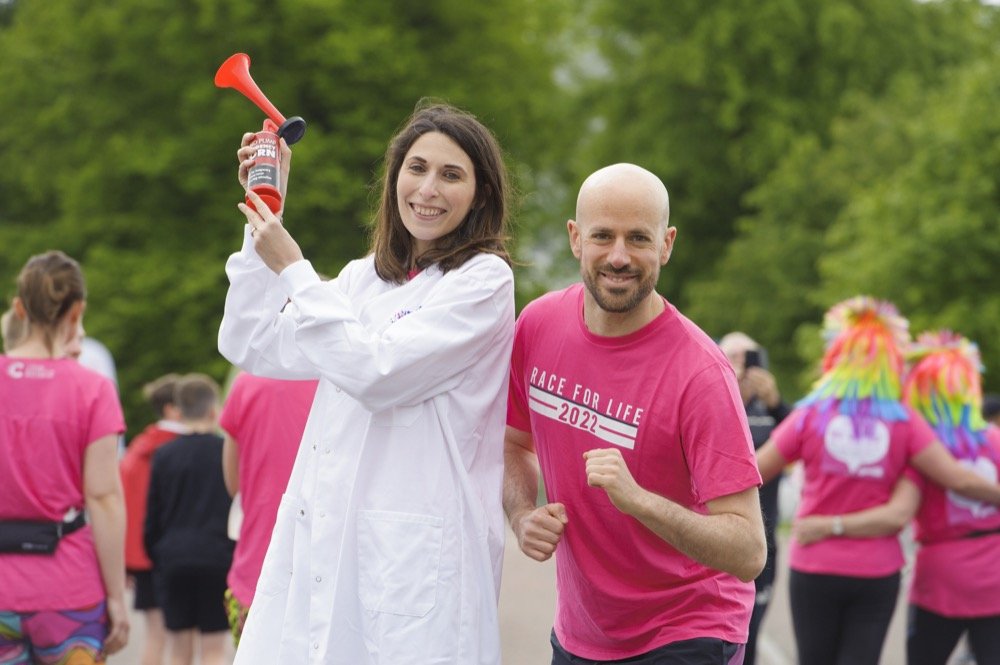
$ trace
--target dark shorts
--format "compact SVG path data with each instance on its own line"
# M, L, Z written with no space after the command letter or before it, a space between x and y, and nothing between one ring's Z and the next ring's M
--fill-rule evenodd
M732 643L717 638L698 638L671 643L642 654L624 659L608 661L595 661L572 655L560 645L553 630L551 637L553 652L552 665L595 665L606 664L639 665L743 665L745 645Z
M226 588L226 571L202 573L167 573L154 571L153 578L156 596L162 609L166 628L171 631L197 629L204 633L226 631L229 627L224 600Z
M139 571L129 570L128 572L133 578L135 582L134 591L134 609L141 611L149 610L159 608L154 588L152 573L151 571Z

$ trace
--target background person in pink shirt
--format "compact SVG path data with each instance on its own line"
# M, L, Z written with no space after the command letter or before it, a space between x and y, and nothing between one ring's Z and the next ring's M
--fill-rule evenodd
M799 661L813 665L877 665L896 601L904 558L897 533L908 518L898 510L881 523L845 519L843 515L885 505L910 464L938 484L978 500L1000 503L1000 487L958 464L919 414L901 400L902 351L909 342L908 323L890 303L863 296L840 302L827 313L824 323L829 343L823 362L823 375L756 455L765 483L790 462L801 459L805 473L796 529L789 550L789 593ZM809 516L825 516L831 536L816 543L804 526Z
M253 597L276 518L279 503L288 481L318 384L316 380L296 381L265 378L241 372L233 382L220 417L220 425L227 433L223 449L223 471L227 489L232 497L239 491L243 516L232 564L227 577L228 588L225 597L229 622L237 647Z
M907 634L907 661L909 665L945 665L963 634L967 634L969 645L977 663L1000 663L1000 511L991 504L969 499L944 489L910 470L900 482L893 499L887 505L842 517L856 530L876 532L883 526L888 534L901 514L906 521L916 513L915 538L919 542L910 591L910 618ZM985 422L980 413L981 398L980 359L977 347L967 339L948 331L922 334L909 355L915 363L907 375L904 387L904 401L916 409L931 425L952 456L985 478L996 479L1000 458L1000 430ZM830 518L814 517L798 525L804 536L814 542L830 536Z
M67 354L67 346L79 335L86 299L85 282L78 263L61 252L52 251L30 258L19 275L13 315L28 324L26 334L0 361L0 543L0 662L28 662L42 658L85 665L105 662L105 655L122 649L128 638L128 617L124 602L125 572L123 559L125 511L117 469L117 440L125 425L113 383L78 363Z
M757 576L766 561L765 537L757 491L760 480L734 370L714 342L654 290L661 267L669 260L677 230L669 225L669 195L659 178L636 165L618 163L591 174L580 188L575 219L567 222L572 251L580 261L583 283L546 295L525 307L517 322L512 360L505 454L504 506L523 553L540 561L556 553L557 603L552 642L553 664L614 662L725 665L742 663ZM536 508L539 465L550 503Z

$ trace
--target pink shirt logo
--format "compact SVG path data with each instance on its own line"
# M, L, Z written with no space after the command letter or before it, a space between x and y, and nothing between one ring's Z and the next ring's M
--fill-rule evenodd
M537 414L590 433L608 443L631 450L635 448L639 426L644 409L618 399L606 398L602 399L601 394L595 390L576 382L570 382L565 378L534 367L529 380L528 393L529 408Z
M951 491L947 491L948 500L947 509L949 523L953 525L972 522L995 514L997 510L994 506L958 495ZM964 459L958 460L961 464L980 476L993 483L997 482L998 472L995 464L988 457L978 457L974 460Z
M8 376L13 379L51 379L55 376L55 372L51 369L43 365L37 364L29 364L22 361L14 361L8 365L7 372Z
M831 419L824 433L825 454L823 461L824 470L836 475L860 476L878 478L886 477L884 462L889 451L890 439L888 427L881 421L868 421L863 428L856 429L855 424L849 416L840 414Z

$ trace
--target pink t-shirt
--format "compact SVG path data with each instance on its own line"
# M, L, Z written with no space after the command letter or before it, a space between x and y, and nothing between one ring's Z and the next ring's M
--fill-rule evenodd
M713 341L668 303L660 316L640 330L624 337L608 338L589 333L583 320L583 288L579 284L533 301L518 318L512 362L507 424L533 435L549 501L564 503L569 521L556 552L558 598L554 628L560 642L571 653L588 659L609 660L631 657L672 642L699 637L713 637L737 643L745 642L755 587L728 574L703 566L677 551L632 517L627 517L613 506L604 490L587 486L583 453L592 449L617 447L639 485L692 510L706 513L706 502L760 485L745 414L733 371Z
M837 412L834 405L831 413L823 415L814 407L798 408L773 431L772 438L781 454L788 462L802 459L805 475L797 516L846 514L888 502L897 481L907 468L910 459L935 441L936 435L926 422L910 407L905 407L908 417L907 421L882 421L872 417L856 429L851 417ZM901 569L904 559L898 536L894 534L876 538L829 538L804 547L793 538L789 549L789 566L799 572L860 577L881 577L890 575Z
M124 418L113 383L108 379L70 359L47 359L33 360L0 356L0 519L60 521L70 508L84 508L83 466L86 447L94 441L124 431ZM87 526L63 538L53 555L0 554L0 610L27 611L83 608L101 601L105 596L91 529Z
M240 500L244 516L227 582L234 595L246 607L252 603L257 582L276 518L278 505L285 490L316 390L319 381L289 381L258 377L242 372L234 381L220 418L220 425L236 441L239 461Z
M1000 509L992 505L965 498L947 490L919 476L915 480L922 491L922 501L916 520L915 536L919 543L910 594L910 602L930 611L949 617L979 617L1000 615ZM1000 460L1000 429L991 426L986 432L986 444L975 460L961 460L982 476L995 481ZM977 537L968 537L971 531L999 531Z

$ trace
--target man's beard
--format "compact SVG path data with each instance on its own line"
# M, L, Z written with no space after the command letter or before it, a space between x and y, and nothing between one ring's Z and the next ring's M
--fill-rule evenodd
M618 270L606 265L594 271L581 270L581 275L585 285L592 296L602 310L611 313L626 313L636 308L654 291L656 283L656 275L649 275L645 278L641 278L622 287L602 290L597 284L597 277L600 272L622 275L633 275L638 274L625 269Z

